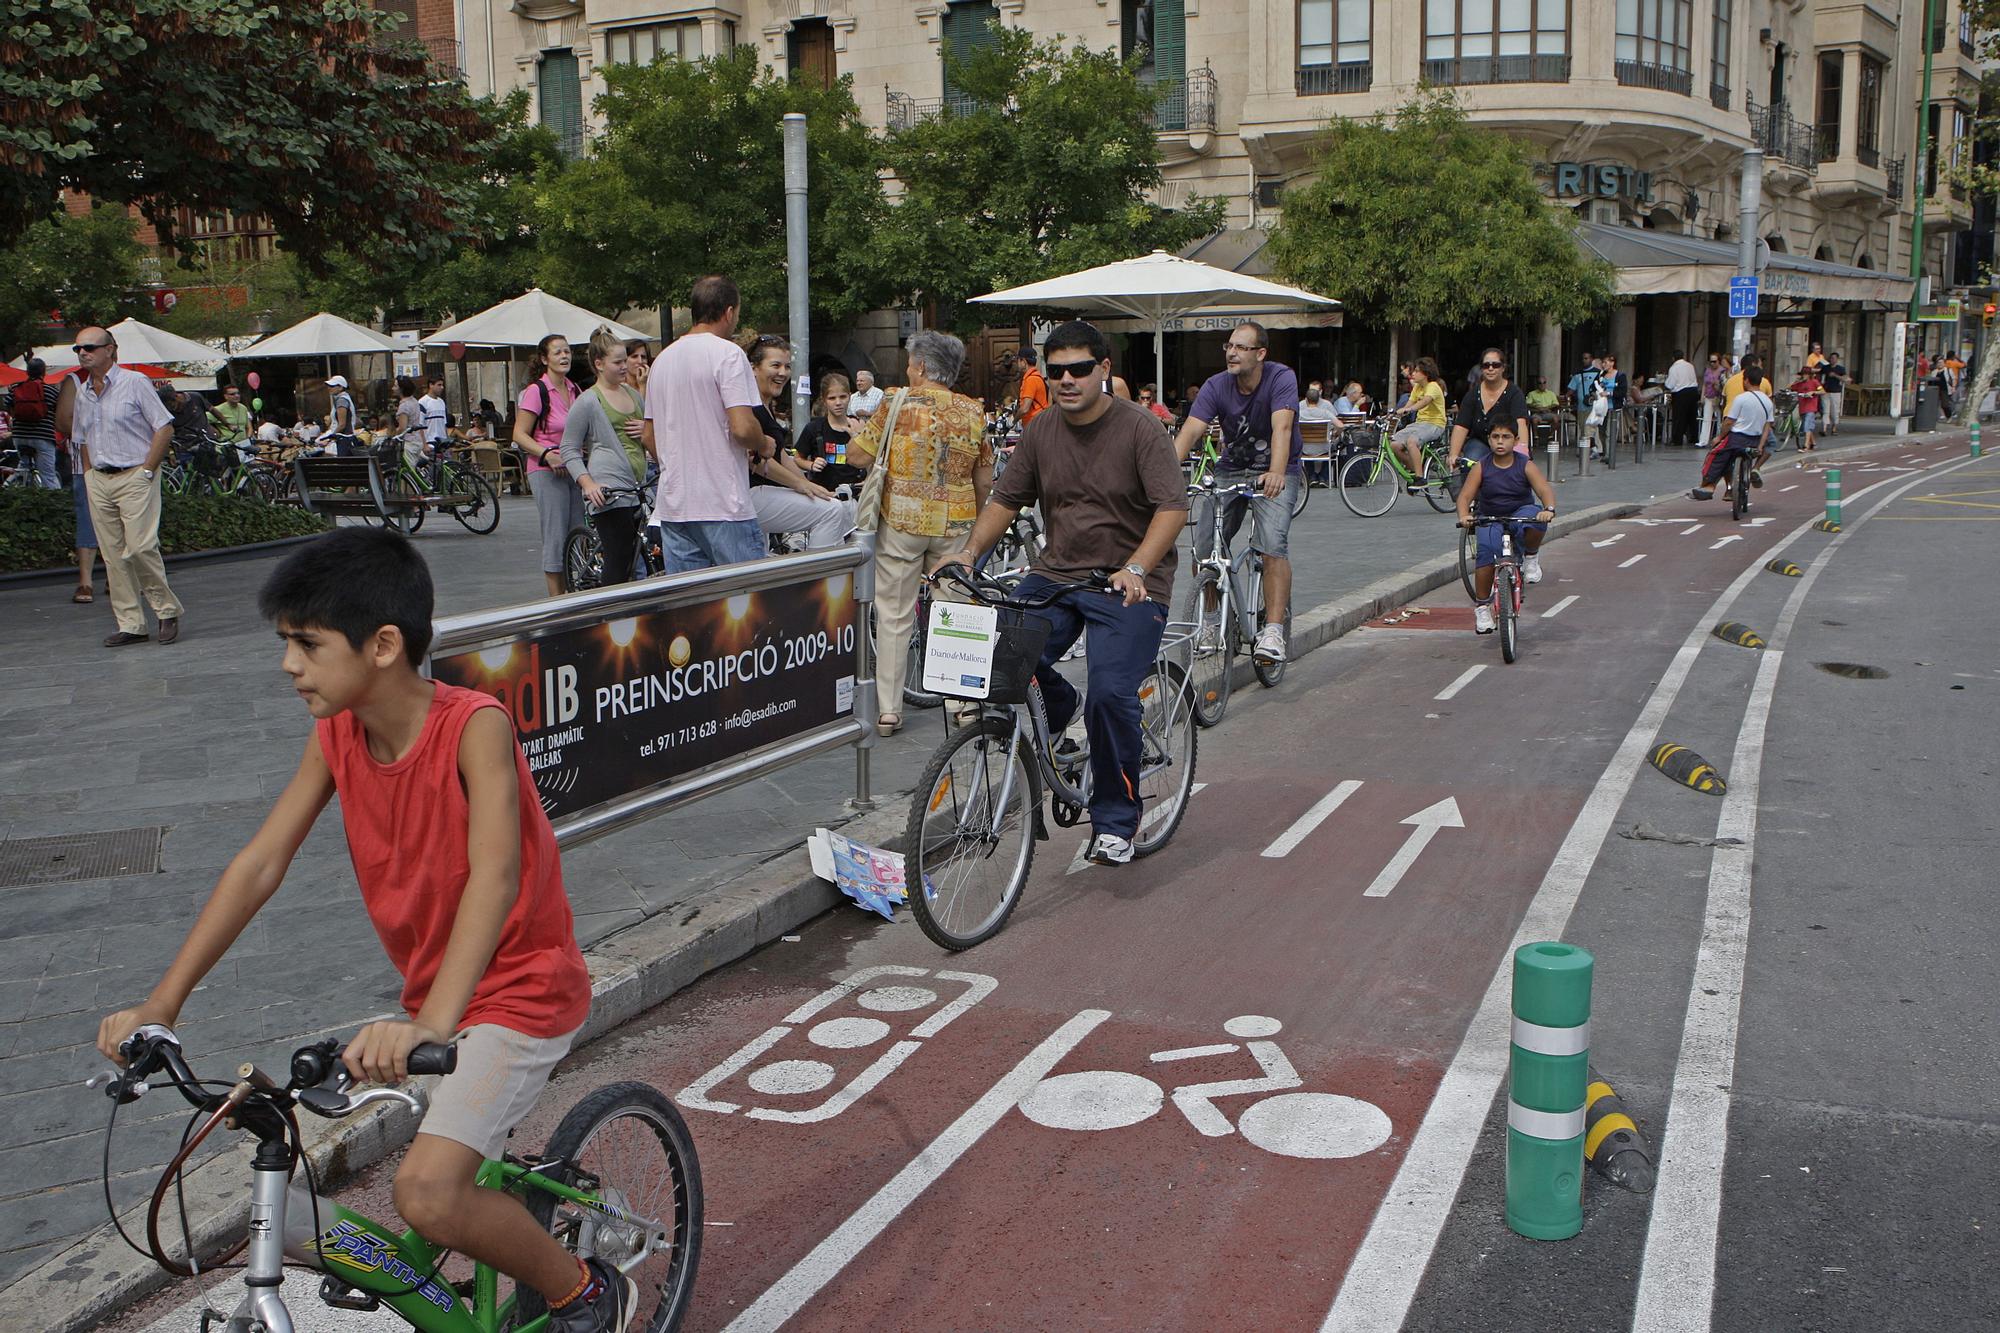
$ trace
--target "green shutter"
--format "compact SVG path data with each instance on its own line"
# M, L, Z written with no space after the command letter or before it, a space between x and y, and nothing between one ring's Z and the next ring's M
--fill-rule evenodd
M991 25L999 20L999 12L992 0L959 0L950 4L941 19L941 36L945 52L963 61L982 49L989 49L997 45L997 37ZM943 74L943 93L947 108L965 95L954 86L948 62Z
M579 67L575 52L569 48L542 52L539 79L539 99L540 119L557 137L564 153L571 157L581 156L583 146L583 121Z
M1186 124L1186 29L1184 0L1155 0L1153 20L1153 80L1160 90L1159 127L1168 130L1183 130Z

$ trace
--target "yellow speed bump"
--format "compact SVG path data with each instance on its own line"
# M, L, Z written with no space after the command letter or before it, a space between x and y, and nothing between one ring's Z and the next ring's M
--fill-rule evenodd
M1591 1166L1617 1186L1640 1194L1652 1192L1658 1174L1650 1145L1610 1085L1593 1069L1586 1093L1586 1117L1585 1155Z
M1813 530L1828 533L1840 533L1842 524L1833 520L1822 518L1811 525Z
M1661 743L1652 750L1648 760L1662 773L1675 781L1704 794L1721 794L1727 791L1726 780L1703 758L1686 747L1675 743Z
M1781 559L1775 559L1767 563L1765 569L1769 572L1787 577L1795 578L1802 577L1803 569L1795 563Z
M1765 647L1765 642L1759 633L1749 627L1737 622L1723 621L1713 627L1712 633L1723 641L1739 646L1752 649L1761 649Z

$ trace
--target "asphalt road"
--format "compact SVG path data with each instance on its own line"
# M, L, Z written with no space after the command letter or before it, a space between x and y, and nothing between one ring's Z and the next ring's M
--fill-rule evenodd
M1080 829L1041 845L1025 903L1001 935L965 955L940 954L905 916L892 925L844 908L704 981L590 1050L557 1080L516 1140L534 1146L573 1100L603 1082L636 1077L677 1093L700 1147L708 1221L691 1329L1252 1329L1978 1329L1996 1326L1990 1206L2000 1182L1992 999L1993 705L1991 523L2000 521L2000 467L1921 446L1847 464L1847 530L1813 533L1821 491L1812 475L1776 469L1744 526L1689 500L1552 545L1511 667L1451 591L1298 662L1278 690L1240 693L1225 726L1202 736L1197 793L1176 840L1148 862L1071 872ZM1661 1188L1648 1198L1587 1178L1584 1233L1567 1243L1527 1242L1501 1223L1507 960L1514 942L1560 936L1597 955L1592 1054L1662 1153ZM1726 796L1692 792L1642 762L1661 739L1690 745L1729 779ZM116 1328L192 1328L184 1288L120 1319ZM346 1191L365 1210L386 1211L386 1165ZM1757 628L1767 647L1739 648L1707 632L1724 618ZM310 1327L389 1327L331 1314ZM1888 673L1863 679L1822 667L1843 662ZM1763 570L1780 553L1803 578Z

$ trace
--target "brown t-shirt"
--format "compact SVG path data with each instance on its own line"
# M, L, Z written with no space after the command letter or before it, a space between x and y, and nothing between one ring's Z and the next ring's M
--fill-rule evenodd
M1045 548L1033 570L1060 581L1078 581L1101 569L1119 569L1131 559L1157 511L1188 509L1186 484L1167 432L1153 415L1134 403L1113 398L1107 411L1087 427L1073 427L1059 409L1042 412L1027 426L990 498L1016 510L1039 503L1047 533ZM1148 598L1168 605L1177 559L1172 546L1146 577Z

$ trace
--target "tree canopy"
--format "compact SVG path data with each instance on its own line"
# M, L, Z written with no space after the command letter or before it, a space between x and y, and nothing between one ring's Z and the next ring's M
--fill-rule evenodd
M0 0L0 225L7 236L54 212L64 188L84 190L97 200L137 205L164 239L172 241L177 208L265 215L275 223L284 248L315 267L343 244L358 252L444 255L488 226L477 181L500 127L497 112L439 74L419 45L394 38L395 17L358 0Z
M907 296L934 299L948 322L965 323L959 304L971 296L1161 249L1176 251L1220 227L1221 202L1203 199L1182 210L1166 209L1147 197L1161 181L1155 113L1157 91L1114 53L1037 39L1021 29L995 25L993 42L963 60L947 51L950 83L961 96L941 114L889 135L886 161L903 187L885 241Z
M1545 201L1535 181L1529 150L1516 140L1472 126L1450 91L1422 92L1389 117L1330 121L1314 151L1315 177L1283 195L1283 213L1268 246L1274 268L1285 280L1340 298L1350 316L1366 323L1402 326L1456 326L1543 313L1566 325L1583 322L1612 302L1615 291L1611 267L1580 249L1569 217Z
M102 205L81 216L61 214L32 223L9 249L0 252L0 358L11 358L26 351L57 311L70 326L107 325L141 312L144 303L139 284L139 251L135 224L123 208Z

